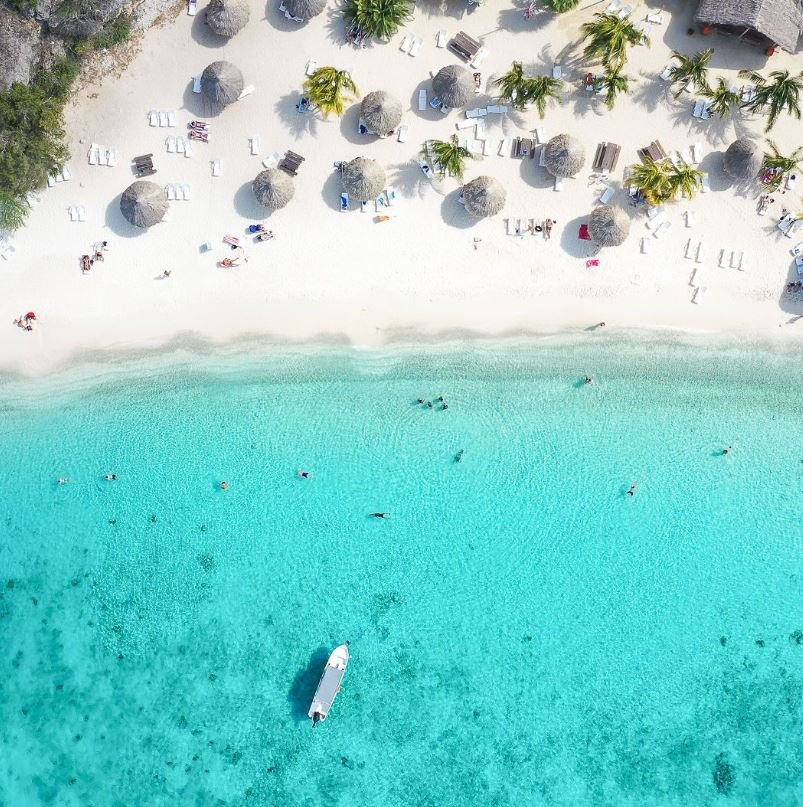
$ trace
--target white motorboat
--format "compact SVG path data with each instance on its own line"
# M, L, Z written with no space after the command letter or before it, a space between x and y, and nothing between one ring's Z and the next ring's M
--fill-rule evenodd
M341 683L350 659L348 642L335 648L328 659L311 704L308 715L313 720L313 726L326 719L334 701L341 688Z

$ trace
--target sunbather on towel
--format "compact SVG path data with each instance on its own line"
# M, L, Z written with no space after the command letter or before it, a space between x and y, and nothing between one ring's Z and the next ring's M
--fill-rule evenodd
M83 273L86 273L90 271L92 267L92 262L89 255L83 255L81 258L81 268Z
M236 266L239 259L239 257L233 258L235 259L229 258L225 258L221 261L221 265L225 267L232 267Z
M551 238L551 233L553 222L550 218L547 218L544 225L544 236L547 240Z

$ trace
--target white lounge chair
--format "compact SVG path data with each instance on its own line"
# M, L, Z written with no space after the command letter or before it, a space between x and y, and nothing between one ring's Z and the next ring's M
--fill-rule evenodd
M510 137L506 137L501 139L499 144L498 153L499 156L509 156L511 152L512 144L512 140Z
M278 165L281 159L281 154L278 152L274 152L262 161L263 166L267 169L274 168Z
M185 149L185 139L181 136L176 137L176 150L178 154L183 154Z
M311 57L307 62L305 68L305 75L309 77L312 76L316 69L318 64L317 59Z
M427 89L420 89L418 97L418 111L425 111L427 107Z
M554 180L553 191L561 191L564 180L563 177L556 176Z
M693 259L693 243L691 238L688 238L684 250L684 257L687 259Z
M184 154L185 158L189 158L193 156L194 150L193 152L192 141L186 138L184 146Z
M803 255L803 242L800 243L793 247L790 251L793 257L797 258Z
M786 189L791 190L795 188L797 184L797 174L793 172L787 175L786 182Z
M693 165L693 158L691 152L691 148L687 147L684 151L680 153L680 157L683 163L689 166Z
M646 19L649 23L653 24L662 25L664 21L664 15L662 11L657 13L647 14Z
M71 170L69 164L64 164L61 174L61 181L69 181L72 179L72 175Z
M163 111L158 111L159 121L159 127L166 127L169 125L167 113Z
M197 0L188 0L187 11L188 16L195 16L197 13Z
M458 130L468 129L474 127L477 123L472 119L464 119L456 121L455 125Z
M85 222L87 217L87 212L85 206L79 205L77 208L77 218L79 222Z
M647 237L641 237L641 254L649 254L651 250L651 246L653 242Z
M645 226L649 229L653 231L666 221L667 216L665 211L661 208L656 208L657 212L645 222Z
M183 200L189 201L192 197L191 192L191 186L188 184L181 184L180 188Z
M738 251L736 258L735 267L738 271L745 271L747 267L747 260L744 251Z
M700 163L702 158L702 147L700 143L695 143L690 146L690 152L692 160L691 164L695 165Z
M660 74L659 78L664 81L670 81L671 78L673 65L669 63Z
M611 1L605 10L605 13L611 14L616 13L619 11L622 5L622 0L611 0Z
M695 262L699 264L703 262L705 255L705 242L701 239L698 243L695 258Z
M397 197L396 190L393 186L388 186L385 190L385 194L388 206L393 206Z
M412 44L407 54L412 57L416 57L417 56L421 46L423 43L423 37L415 36Z
M626 5L620 9L618 13L619 19L623 19L631 14L634 8L630 5Z
M613 196L616 190L613 187L607 186L603 191L598 200L603 204L607 204Z
M72 222L78 221L78 212L76 206L69 206L67 209Z
M100 148L98 144L93 143L90 147L88 153L88 161L90 165L97 165Z
M441 48L445 48L447 44L448 40L448 33L445 29L441 29L443 30L438 31L436 38L436 47Z
M708 291L707 287L703 286L698 286L693 293L692 299L692 303L696 304L700 303Z
M411 32L407 32L402 41L400 45L400 50L404 53L409 53L410 49L415 41L415 35Z
M348 192L341 192L340 197L340 212L346 212L349 210L350 202L350 198Z
M478 120L475 125L475 139L483 139L485 136L485 122L482 120Z
M538 144L545 144L547 140L546 127L537 127L535 131Z
M694 211L688 209L685 213L685 222L687 228L692 228L695 223L695 218Z
M539 149L539 167L546 167L545 160L546 154L545 150L545 146L541 146Z
M254 93L256 88L255 89L255 85L246 85L243 89L237 99L240 100Z
M118 155L117 148L111 147L106 150L106 163L109 167L113 167L117 165L117 157Z
M515 227L514 219L505 219L506 223L506 234L510 236L517 234Z
M701 192L705 193L706 192L710 191L710 183L709 178L707 173L702 173L701 184Z
M107 154L105 146L99 146L98 150L97 159L97 165L107 165Z
M490 156L492 153L492 141L488 138L486 138L483 143L482 152L483 156Z
M718 260L718 264L719 268L726 268L728 264L730 254L729 250L725 249L720 249L719 254Z
M177 148L176 141L176 136L168 136L166 139L167 153L175 153Z
M490 105L486 107L487 113L492 114L506 114L508 108L504 105Z
M692 111L692 117L700 119L702 116L703 109L706 103L704 99L698 99L694 104Z
M222 174L222 163L220 159L216 159L211 162L211 171L213 177L220 177Z
M660 237L670 229L672 225L668 220L664 220L654 231L652 236L656 239Z
M553 64L552 75L553 79L562 79L562 69L560 64Z
M398 131L397 138L398 142L403 143L407 141L408 137L409 130L407 125L401 125Z
M176 127L176 111L167 111L168 127Z
M484 47L481 47L476 54L470 63L470 66L476 70L482 64L489 54L488 50Z
M149 124L151 127L155 127L159 126L159 112L155 110L151 110L149 113Z
M167 184L165 187L165 192L168 200L176 200L176 190L174 184Z
M198 75L193 77L193 92L197 94L201 93L202 89L201 84L201 77L202 76Z
M251 155L258 155L260 151L260 144L258 136L253 136L249 139L250 147L250 151Z
M55 186L56 182L55 176L49 175L47 181L47 186L51 188Z

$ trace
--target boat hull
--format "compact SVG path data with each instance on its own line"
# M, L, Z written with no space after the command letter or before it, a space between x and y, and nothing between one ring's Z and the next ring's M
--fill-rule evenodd
M340 690L342 681L350 659L348 644L337 646L328 659L309 709L308 714L314 725L326 719L336 697Z

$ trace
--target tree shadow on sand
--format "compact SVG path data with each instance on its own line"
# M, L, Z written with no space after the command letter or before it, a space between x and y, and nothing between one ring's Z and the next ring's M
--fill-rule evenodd
M287 697L293 719L297 722L302 722L308 719L308 711L317 686L330 653L328 648L321 646L313 652L307 665L299 670L294 678Z

